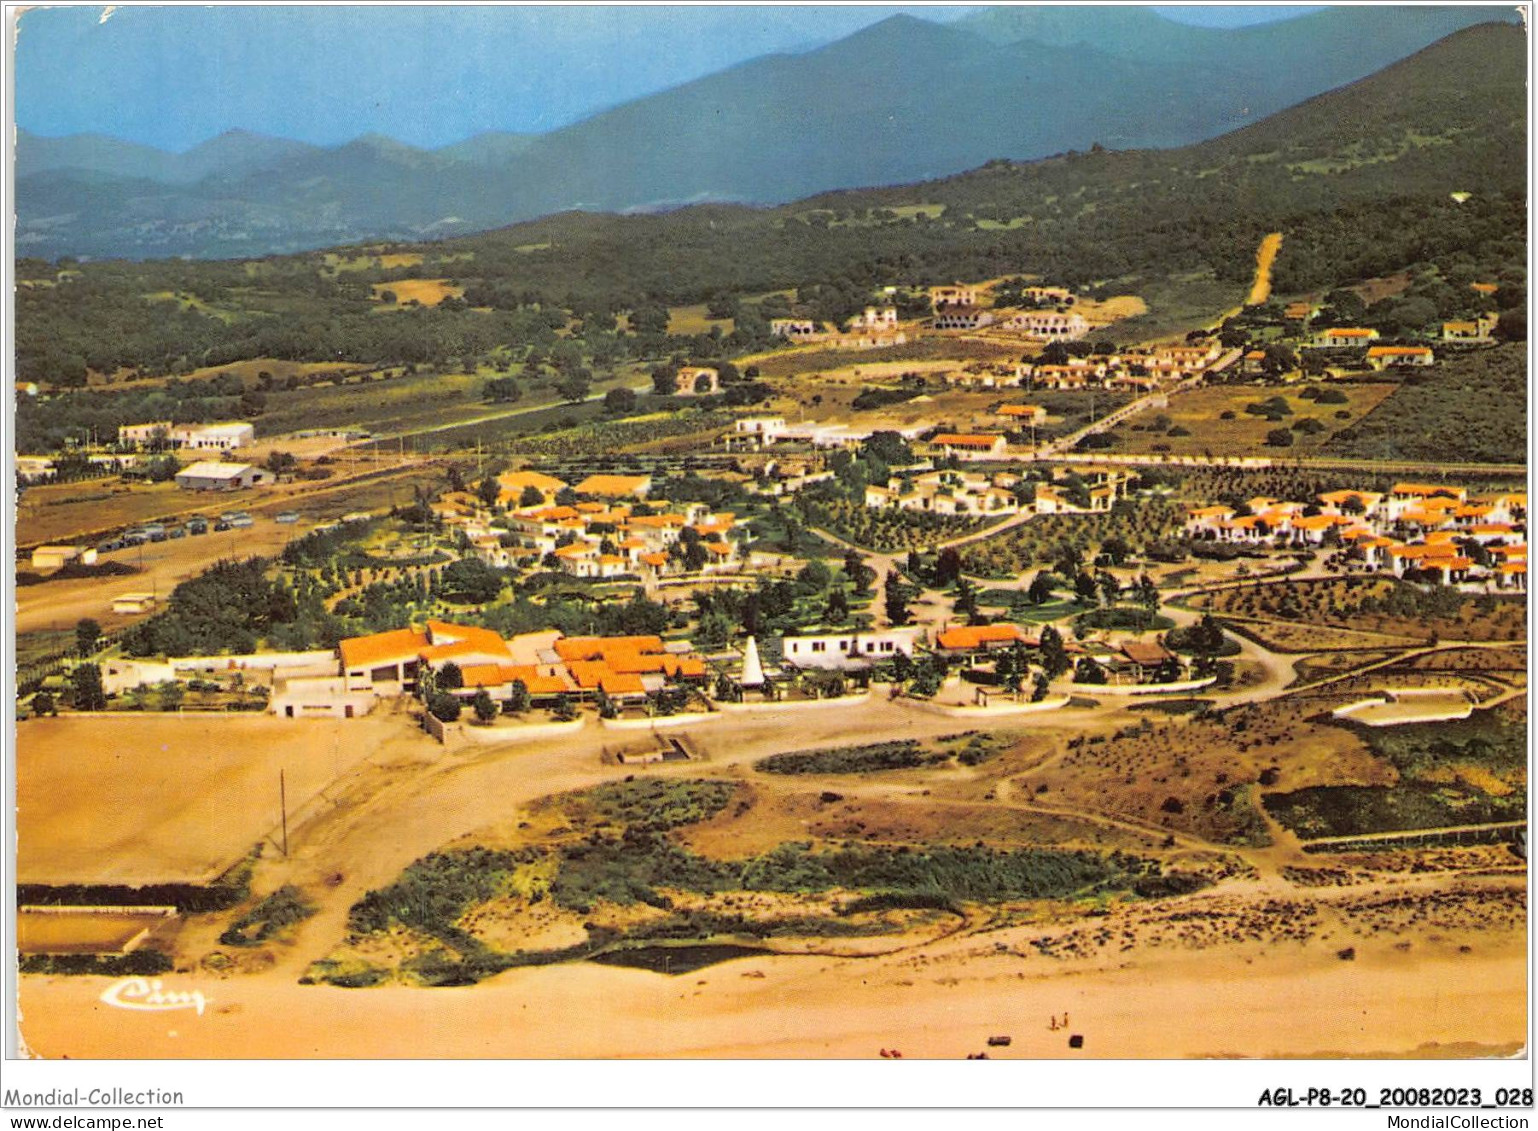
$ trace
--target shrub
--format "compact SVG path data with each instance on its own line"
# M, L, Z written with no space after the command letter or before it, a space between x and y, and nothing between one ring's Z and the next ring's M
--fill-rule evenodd
M427 705L429 712L436 718L445 723L454 722L460 717L462 706L459 699L445 692L435 692L429 697Z
M842 773L861 773L916 768L947 760L947 755L924 750L916 739L901 739L843 748L826 748L783 753L769 756L754 763L754 768L761 772L779 774Z

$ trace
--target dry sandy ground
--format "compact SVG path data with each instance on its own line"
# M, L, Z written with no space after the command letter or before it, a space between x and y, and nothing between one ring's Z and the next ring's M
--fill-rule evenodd
M257 520L249 527L127 548L100 555L100 562L117 561L142 570L138 573L116 577L57 580L18 588L15 630L18 634L71 627L82 617L93 617L109 630L142 618L111 613L111 598L127 593L154 592L166 598L178 583L200 574L222 559L276 554L291 540L309 532L317 522L335 519L352 510L376 508L389 500L408 501L410 485L384 477L377 481L285 485L262 493L236 492L226 496L179 493L156 505L145 518L180 508L178 512L214 517L226 511L246 510ZM299 524L276 524L271 517L289 508L301 513ZM370 464L361 459L357 465L342 463L339 474L368 471ZM89 523L101 520L82 513L73 521Z
M594 726L555 743L444 751L394 722L372 718L341 725L360 761L295 827L292 859L263 858L253 885L258 896L290 881L321 900L320 910L285 943L252 954L245 973L223 977L200 966L224 919L210 916L188 923L177 947L182 972L165 976L167 989L198 989L213 1000L207 1013L133 1014L99 1003L106 979L27 976L21 987L22 1039L44 1057L868 1057L894 1046L910 1057L958 1057L983 1050L988 1035L1013 1036L999 1056L1163 1057L1378 1054L1510 1052L1525 1033L1526 948L1514 929L1410 922L1389 933L1356 939L1356 961L1336 958L1340 940L1255 937L1192 950L1168 930L1127 951L1106 947L1049 958L1029 944L1043 927L1015 927L933 941L878 958L749 957L677 977L587 964L511 971L478 986L436 990L393 985L364 991L297 984L310 961L327 953L345 934L346 911L364 892L390 882L409 862L478 828L519 819L519 808L535 798L621 776L628 770L601 762L603 748L628 741ZM705 760L646 771L666 775L717 777L764 753L787 748L955 732L959 723L875 699L861 707L787 715L756 711L696 726L688 738ZM63 836L80 820L109 820L106 830L75 838L76 868L138 848L144 830L91 805L23 794L22 814L51 805ZM1225 897L1248 900L1263 921L1281 880L1225 884ZM1073 1054L1046 1018L1067 1011L1087 1042ZM126 806L155 801L156 788L136 781ZM88 765L59 790L68 798L93 778ZM208 832L194 813L179 815L184 829ZM1444 878L1416 879L1433 892ZM227 795L242 787L214 778ZM91 811L71 820L76 803ZM131 748L154 750L148 737Z
M353 720L282 720L262 715L232 717L167 714L132 714L119 717L64 717L23 721L17 731L18 881L24 883L139 883L207 880L224 870L279 824L279 770L284 770L292 823L318 791L365 760L379 761L402 743L402 722L388 717Z
M1251 1056L1492 1055L1518 1050L1525 1034L1525 953L1519 939L1469 955L1426 958L1389 949L1347 964L1322 947L1234 948L1137 959L1113 970L997 950L1010 936L1001 932L883 958L747 957L679 977L585 964L513 971L475 987L343 990L261 975L218 981L205 976L167 975L167 988L200 989L212 1000L207 1013L131 1014L99 1003L106 978L23 978L20 999L23 1041L36 1056L83 1058L597 1057L865 1058L895 1047L907 1057L957 1058L983 1050L990 1035L1011 1035L1011 1046L986 1050L995 1058L1170 1058ZM1085 1042L1082 1052L1068 1050L1065 1033L1049 1030L1048 1018L1066 1012Z

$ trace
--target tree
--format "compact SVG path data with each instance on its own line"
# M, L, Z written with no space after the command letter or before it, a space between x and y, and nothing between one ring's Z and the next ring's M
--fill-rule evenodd
M442 691L435 691L430 695L427 705L428 711L436 718L445 723L457 722L462 710L462 704L457 697Z
M164 681L157 688L161 710L167 712L173 712L179 709L185 697L185 689L182 684L173 679Z
M955 547L945 547L937 556L933 572L932 583L935 588L946 588L953 584L962 573L962 563L960 555Z
M1266 445L1274 447L1288 447L1293 445L1294 435L1290 428L1277 428L1266 432Z
M1045 672L1037 672L1034 677L1031 698L1031 702L1041 702L1049 692L1049 681Z
M796 580L816 593L828 588L833 579L832 571L822 559L812 559L798 572Z
M885 581L885 612L890 625L901 626L907 624L910 616L908 606L906 586L902 584L895 571L888 571Z
M519 506L525 508L539 506L544 503L545 495L536 487L531 485L523 488L519 498Z
M856 593L867 593L876 577L875 571L865 563L858 551L851 549L845 552L843 564L845 574L849 578Z
M96 651L103 633L100 624L92 618L83 618L77 622L75 629L76 650L78 655L82 657L87 657Z
M501 487L496 478L489 475L482 479L477 488L477 496L481 503L489 508L495 506L500 497Z
M874 458L888 466L900 466L912 463L914 459L912 449L900 433L893 431L876 431L862 444L861 455L867 458Z
M718 701L731 702L741 702L743 695L741 686L725 672L721 672L718 676L715 685L715 697Z
M725 647L733 628L733 623L723 611L711 610L700 617L695 635L695 642L702 650L717 651Z
M946 666L944 660L932 654L918 665L910 689L913 695L924 698L931 698L940 690L946 674Z
M652 374L654 392L660 396L671 396L677 394L678 388L677 367L672 365L663 365L653 369Z
M498 707L487 690L483 686L476 694L472 701L472 707L477 720L483 724L487 724L494 720L498 713Z
M452 661L448 661L436 670L435 684L439 689L446 690L460 689L464 686L462 669Z
M825 621L830 624L840 624L847 620L849 615L849 606L845 591L841 588L835 588L829 595L825 613ZM891 584L889 574L889 585Z
M1157 614L1160 606L1160 594L1156 585L1148 575L1144 574L1139 579L1136 589L1137 601L1151 616Z
M1119 566L1125 563L1132 554L1132 547L1125 539L1119 536L1111 536L1101 543L1100 552L1110 559L1111 564Z
M266 468L276 476L291 473L298 465L298 459L290 452L275 450L269 454L265 462Z
M437 595L445 600L456 603L482 604L495 600L502 588L504 579L502 573L477 558L464 558L450 563L443 568L436 587Z
M181 469L180 463L175 456L168 453L148 460L145 465L145 471L148 478L151 482L165 482L174 478Z
M511 377L499 377L487 381L483 388L483 400L492 403L509 403L517 401L522 395L521 389L517 382Z
M75 709L81 711L97 711L104 710L106 706L106 696L102 684L100 668L97 664L84 663L76 666L71 673L72 703Z
M953 607L956 614L966 616L971 620L978 616L978 594L976 586L965 577L958 577L956 581L956 596Z
M1070 667L1063 639L1059 630L1051 625L1046 625L1041 631L1039 647L1043 667L1049 679L1054 679L1066 672Z
M556 386L557 393L566 401L570 403L577 403L583 401L589 394L591 382L591 375L585 370L579 370L559 380Z
M1028 659L1023 645L1017 642L997 655L995 662L995 675L1001 686L1012 692L1020 691L1023 678L1029 669Z
M1028 600L1033 604L1038 605L1046 603L1053 599L1054 593L1050 574L1044 570L1037 573L1027 591Z
M1086 572L1080 572L1075 579L1075 592L1078 599L1082 602L1092 602L1096 600L1099 589L1095 577Z
M513 680L509 686L509 692L507 700L507 709L514 713L521 713L529 708L530 698L527 686L522 680Z
M1075 671L1075 682L1083 684L1105 684L1107 680L1105 671L1090 658L1086 656L1079 661Z
M607 391L603 401L604 411L611 414L622 415L633 413L636 409L638 401L637 395L631 388L617 387Z
M1116 578L1108 572L1101 571L1096 579L1103 603L1108 606L1115 604L1120 594L1120 585Z

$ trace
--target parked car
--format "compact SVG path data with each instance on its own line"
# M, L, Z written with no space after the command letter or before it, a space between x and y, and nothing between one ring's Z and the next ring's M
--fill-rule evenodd
M186 521L185 528L188 534L193 535L203 535L207 533L209 528L209 524L207 520L200 518L193 518Z
M274 521L283 524L293 524L298 522L300 517L298 512L286 511L276 515Z
M231 524L222 520L214 524L213 529L216 532L224 532L232 529Z

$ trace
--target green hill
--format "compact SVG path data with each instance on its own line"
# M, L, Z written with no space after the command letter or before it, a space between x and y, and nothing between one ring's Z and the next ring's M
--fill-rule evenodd
M422 257L413 265L332 273L322 252L244 262L91 263L63 278L40 260L18 261L18 373L21 379L65 383L125 365L155 374L254 357L393 365L521 361L532 346L542 365L610 367L619 359L664 357L678 350L720 356L763 346L769 313L753 296L793 288L810 314L833 319L860 309L874 286L1031 273L1075 286L1142 295L1157 307L1196 287L1209 317L1241 298L1263 233L1286 234L1274 272L1278 293L1326 289L1421 263L1502 280L1501 303L1523 302L1526 253L1526 39L1514 26L1484 25L1461 32L1370 78L1222 138L1181 149L1077 152L1028 163L996 162L940 181L824 194L774 209L709 204L660 214L615 215L569 212L491 232L387 249ZM380 313L370 285L410 277L454 279L466 297L438 308ZM704 302L737 314L734 332L724 337L667 338L665 307ZM620 313L631 312L628 331L615 330ZM195 298L169 308L168 294Z
M1242 29L1192 28L1139 8L1095 6L996 8L946 24L897 15L839 41L797 54L769 55L628 103L535 138L496 134L428 152L378 137L326 148L232 134L179 157L100 139L19 139L16 246L33 255L225 257L290 251L361 239L412 239L477 230L565 210L652 211L705 201L773 203L844 187L908 183L950 175L995 159L1026 160L1098 145L1117 150L1176 147L1211 138L1363 77L1461 27L1513 17L1505 8L1363 5Z

